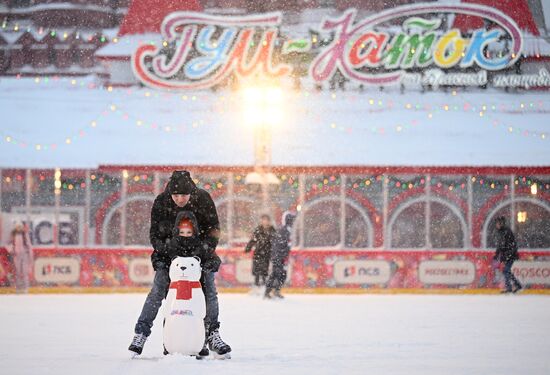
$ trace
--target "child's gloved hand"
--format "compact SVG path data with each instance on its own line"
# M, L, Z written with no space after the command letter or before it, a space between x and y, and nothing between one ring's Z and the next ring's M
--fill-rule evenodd
M176 234L170 239L168 246L172 248L175 247L177 247L179 244L180 235Z

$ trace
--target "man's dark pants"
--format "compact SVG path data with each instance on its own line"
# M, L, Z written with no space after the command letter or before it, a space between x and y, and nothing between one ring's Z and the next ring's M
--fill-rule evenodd
M504 263L503 274L504 274L506 290L509 291L513 291L512 287L513 287L512 283L513 284L518 288L522 288L521 284L520 283L514 275L512 271L512 267L514 262L514 260L509 260L505 262Z
M287 272L285 269L284 263L276 261L272 261L272 271L266 283L266 286L269 290L274 289L279 291L285 282L287 276Z

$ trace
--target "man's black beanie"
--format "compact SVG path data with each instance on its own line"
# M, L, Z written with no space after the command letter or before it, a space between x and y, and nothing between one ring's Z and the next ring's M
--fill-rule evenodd
M192 193L196 188L196 186L190 175L189 171L174 171L171 176L169 181L167 185L167 189L170 194L182 194L187 195Z

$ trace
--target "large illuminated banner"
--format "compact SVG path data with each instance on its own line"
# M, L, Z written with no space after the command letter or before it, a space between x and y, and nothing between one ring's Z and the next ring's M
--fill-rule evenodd
M382 85L409 82L433 85L455 85L478 86L487 84L487 71L496 71L508 68L519 58L522 50L522 34L515 22L509 17L496 9L474 4L451 4L422 3L397 7L357 21L355 9L346 10L340 17L324 19L318 31L323 34L333 34L332 40L323 47L314 49L311 42L297 43L288 40L279 45L282 16L279 12L237 17L212 15L190 12L176 12L166 16L160 31L165 42L160 46L148 44L140 46L132 56L132 68L139 80L150 87L168 89L194 89L207 88L218 84L231 75L243 78L259 74L269 79L291 74L293 69L289 64L276 63L274 58L290 53L315 54L309 68L309 75L317 84L329 80L337 70L346 78L367 85ZM475 31L466 38L459 29L446 29L441 14L460 14L482 17L490 27ZM490 54L487 47L492 44L501 45L499 53ZM397 21L400 25L397 32L388 30L395 30Z
M267 77L285 76L291 72L291 68L285 65L274 68L272 62L274 47L282 17L280 13L273 13L241 17L223 17L191 12L176 12L167 16L161 25L161 33L167 43L176 42L171 58L164 54L162 48L151 45L141 45L132 57L132 67L136 76L146 85L157 88L172 89L190 89L207 88L219 83L231 73L243 78L260 72ZM183 74L184 78L173 78ZM204 26L199 31L198 25ZM145 63L150 58L150 64ZM190 55L199 56L190 58ZM215 33L220 34L214 38ZM255 41L260 36L259 42Z

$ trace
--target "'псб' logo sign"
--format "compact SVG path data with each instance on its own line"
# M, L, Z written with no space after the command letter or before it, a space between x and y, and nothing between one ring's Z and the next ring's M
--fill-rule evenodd
M322 33L331 33L335 36L328 45L320 49L309 67L309 75L315 81L320 83L330 79L338 69L348 79L365 84L381 85L399 82L409 70L430 68L447 69L475 68L494 71L503 69L514 63L520 56L522 45L521 31L512 19L494 8L473 4L453 4L421 3L398 7L372 15L360 21L355 21L356 13L354 9L347 10L340 17L325 19L318 30ZM215 16L190 12L176 12L167 16L161 27L162 36L172 49L165 49L150 44L139 46L132 58L132 67L136 76L148 86L167 89L194 89L207 88L219 83L232 74L244 78L258 74L271 79L292 73L292 67L282 63L274 63L273 58L276 53L284 54L290 51L306 53L312 50L310 44L289 49L288 42L278 47L278 31L282 18L280 12L238 17ZM490 27L474 31L471 36L466 37L457 29L444 29L441 14L451 14L477 16L489 21ZM500 43L505 45L501 53L490 55L485 52L491 43ZM394 31L397 20L401 23L400 31L390 33L389 24Z

